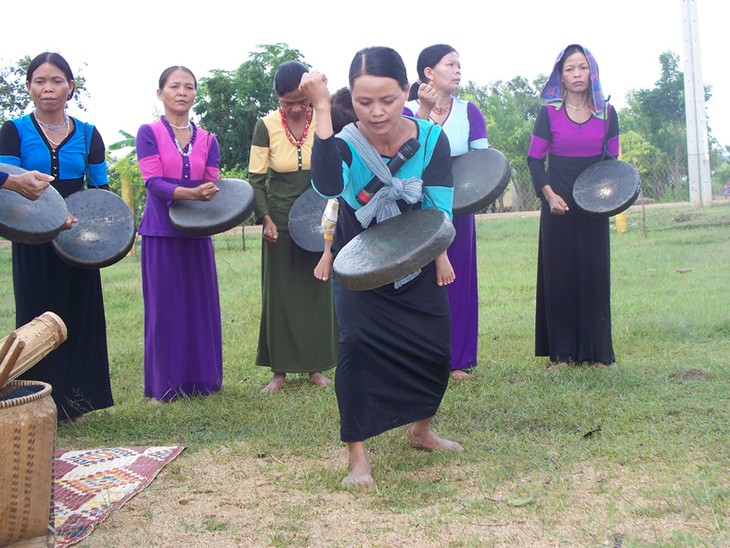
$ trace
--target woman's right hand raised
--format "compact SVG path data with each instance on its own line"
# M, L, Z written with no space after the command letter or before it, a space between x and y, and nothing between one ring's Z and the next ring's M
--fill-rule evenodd
M300 83L299 88L310 101L316 110L320 110L324 107L329 107L331 98L330 93L327 87L327 79L325 75L316 70L312 70L303 74Z

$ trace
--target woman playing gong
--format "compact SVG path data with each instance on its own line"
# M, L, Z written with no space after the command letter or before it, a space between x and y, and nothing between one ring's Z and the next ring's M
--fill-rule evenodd
M449 262L444 252L440 258L424 267L420 273L376 289L365 291L350 291L334 281L335 306L340 334L339 356L335 383L341 422L341 439L348 444L349 472L342 481L344 487L371 488L375 485L365 446L365 440L393 428L408 424L407 439L413 447L424 449L462 449L458 443L438 437L429 427L439 407L449 379L450 338L450 318L446 287L437 274L436 261ZM354 107L359 121L346 127L338 136L334 137L330 112L330 96L323 74L313 71L302 77L301 88L311 100L319 117L313 154L312 184L318 192L327 198L338 197L340 204L333 248L334 254L365 228L356 214L363 209L355 197L375 175L369 165L392 157L409 138L418 138L420 150L397 171L397 177L408 181L400 198L383 204L389 209L393 204L399 212L411 208L429 207L443 210L450 218L453 190L449 144L439 126L402 115L409 84L403 60L396 51L386 47L372 47L359 51L351 63L349 81Z

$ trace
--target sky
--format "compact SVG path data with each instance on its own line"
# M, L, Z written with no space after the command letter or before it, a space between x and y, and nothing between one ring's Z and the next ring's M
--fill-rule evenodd
M627 91L653 88L660 75L659 55L668 50L680 56L680 70L685 71L684 6L688 2L697 9L702 81L712 87L713 98L707 103L708 124L721 146L730 145L730 72L727 68L727 22L730 18L730 4L724 0L617 0L599 3L521 0L473 2L453 5L445 2L376 0L363 1L279 0L272 2L241 2L216 0L164 2L132 0L121 2L74 0L37 0L25 6L24 2L4 2L2 13L3 24L0 66L10 66L26 55L32 57L44 51L56 51L65 57L75 72L84 76L89 94L85 113L70 108L70 113L97 126L107 146L122 139L119 129L134 135L140 125L157 119L162 106L156 95L159 74L168 66L185 65L200 79L216 69L235 70L262 44L284 43L302 53L306 63L327 75L332 92L347 84L347 74L354 52L369 46L391 46L402 55L412 81L416 80L416 60L421 49L436 43L448 43L459 52L462 65L462 84L472 81L481 86L522 75L530 80L550 72L557 55L567 44L579 43L591 50L599 65L603 89L616 107L623 108ZM467 7L478 5L480 14Z

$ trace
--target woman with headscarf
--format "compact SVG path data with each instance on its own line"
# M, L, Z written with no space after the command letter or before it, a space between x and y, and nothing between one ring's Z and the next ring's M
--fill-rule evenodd
M541 207L536 297L535 355L550 357L549 371L564 369L570 364L592 364L599 367L612 366L615 361L611 332L610 301L610 247L608 218L591 216L580 211L573 198L572 190L577 177L590 165L619 154L619 126L616 111L604 100L596 61L586 48L573 43L560 53L540 97L547 102L541 108L536 121L528 155L528 163L536 193L541 199Z

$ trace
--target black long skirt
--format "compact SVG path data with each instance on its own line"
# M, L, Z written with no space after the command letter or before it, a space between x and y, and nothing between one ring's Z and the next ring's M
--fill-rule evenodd
M552 362L595 362L612 363L616 360L612 345L610 294L610 244L608 218L588 216L580 212L577 207L572 207L566 215L560 216L550 214L549 206L543 201L541 212L538 260L536 302L535 356L549 356Z
M113 401L110 383L105 318L100 273L98 269L78 269L62 261L53 249L51 244L31 245L13 243L13 277L16 311L16 326L21 327L46 311L55 312L66 324L68 335L67 340L20 377L49 383L52 387L52 396L57 406L59 419L72 419L90 411L113 406Z
M334 280L335 306L339 330L339 355L335 378L335 384L341 423L341 439L345 442L361 441L396 427L433 416L437 412L448 383L450 367L451 321L446 288L437 286L434 264L425 267L419 276L397 290L391 284L371 291L348 291Z

